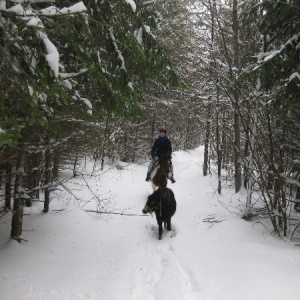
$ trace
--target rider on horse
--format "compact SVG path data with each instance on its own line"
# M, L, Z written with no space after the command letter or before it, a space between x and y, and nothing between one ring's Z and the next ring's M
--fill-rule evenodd
M171 156L172 150L171 143L167 135L166 134L166 130L164 129L160 129L159 135L156 139L153 145L151 152L152 159L150 163L149 163L146 181L150 181L150 174L152 169L154 165L159 159L160 157L164 156L169 160L171 165L170 169L172 176L170 179L172 183L175 183L175 180L173 176L173 166L171 160Z

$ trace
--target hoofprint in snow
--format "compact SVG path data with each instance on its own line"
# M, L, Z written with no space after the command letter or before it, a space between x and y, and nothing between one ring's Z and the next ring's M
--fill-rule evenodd
M23 238L29 242L17 243L8 239L10 223L10 216L1 219L0 228L0 300L21 299L38 300L42 299L149 300L261 300L294 300L299 299L300 265L300 249L289 242L278 239L270 234L265 224L245 221L240 218L240 212L244 207L246 192L236 194L225 185L221 195L216 194L217 182L214 176L202 177L202 147L188 152L175 152L173 156L176 183L167 185L174 191L177 202L177 210L172 220L172 232L164 232L162 240L157 239L157 227L154 215L141 216L141 211L151 190L150 184L144 181L148 162L142 165L130 164L120 164L118 168L108 165L104 171L92 172L93 163L82 164L76 178L72 178L71 171L64 173L62 179L70 178L55 192L51 205L51 212L42 214L42 204L36 204L25 212ZM121 214L102 214L87 212L88 210L120 212Z

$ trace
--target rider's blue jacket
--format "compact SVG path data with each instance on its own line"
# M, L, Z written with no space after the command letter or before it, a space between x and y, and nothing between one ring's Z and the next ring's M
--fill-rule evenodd
M151 152L151 156L157 156L159 157L163 155L163 154L167 157L165 158L171 159L171 155L172 151L171 143L167 135L166 134L163 138L160 136L157 137L152 148Z

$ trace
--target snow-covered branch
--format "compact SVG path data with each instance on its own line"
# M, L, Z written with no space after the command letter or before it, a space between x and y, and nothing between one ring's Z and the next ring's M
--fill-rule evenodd
M263 63L268 61L281 54L281 52L287 48L287 46L291 45L295 42L299 42L298 43L297 47L299 47L299 43L300 33L295 35L291 38L285 43L281 46L279 50L276 50L267 52L263 52L257 55L258 62ZM260 67L258 66L254 68L254 70Z
M129 4L131 7L134 13L135 11L136 13L136 3L132 0L125 0L125 2Z
M126 68L124 58L122 54L117 45L117 43L115 37L113 33L112 28L108 28L109 34L116 51L117 55L118 58L121 64L121 65L120 69L124 69L122 70L126 71Z
M18 4L6 10L6 1L1 0L0 5L0 10L5 10L14 13L24 19L24 15L27 22L27 26L31 26L39 28L44 28L44 25L42 21L38 16L48 16L65 15L81 13L86 11L87 9L83 3L84 2L79 2L69 7L65 7L60 9L55 6L51 6L45 9L37 10L32 9L30 5L23 6L24 1L14 1ZM58 77L59 73L59 53L55 45L51 42L46 34L38 30L38 35L43 41L47 51L46 58L49 66L54 73L55 77ZM33 0L32 3L45 2L40 0Z

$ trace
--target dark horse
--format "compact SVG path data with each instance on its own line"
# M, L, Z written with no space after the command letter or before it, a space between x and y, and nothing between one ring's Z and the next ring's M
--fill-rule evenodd
M161 156L157 162L154 165L152 169L150 174L150 178L153 190L154 192L156 189L156 187L161 186L161 183L160 182L162 177L166 177L164 178L169 179L173 176L172 175L170 171L170 160L164 156Z
M148 198L146 205L142 211L144 214L149 213L155 212L156 218L158 225L159 229L159 233L158 238L161 239L163 230L163 222L164 224L164 228L170 231L171 229L171 218L174 214L176 210L176 202L174 194L172 190L166 187L167 181L166 175L162 174L157 176L156 180L156 184L159 186L158 189L153 192Z

